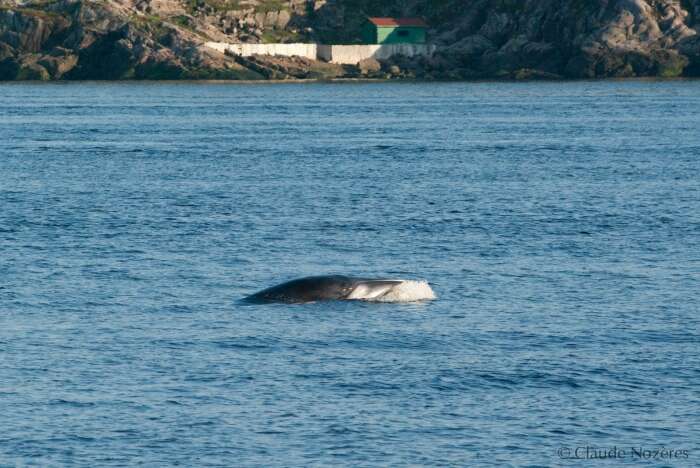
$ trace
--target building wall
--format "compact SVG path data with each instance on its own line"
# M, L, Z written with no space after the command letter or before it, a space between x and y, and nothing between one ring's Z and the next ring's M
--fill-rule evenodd
M376 43L381 44L395 44L402 43L421 44L426 42L425 28L419 27L376 27Z
M208 42L204 45L222 52L228 51L231 53L242 56L263 55L296 56L305 57L316 61L318 55L316 43L298 43L284 44L280 43L270 44L244 44L240 43L234 44L214 42Z
M413 26L377 26L369 21L363 24L361 31L363 44L389 44L406 43L421 44L426 42L426 28Z

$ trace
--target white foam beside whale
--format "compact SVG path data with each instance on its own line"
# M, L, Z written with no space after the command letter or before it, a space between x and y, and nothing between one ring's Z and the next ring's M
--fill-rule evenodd
M402 280L401 283L394 285L382 294L373 297L359 298L358 299L375 302L413 302L433 300L437 297L433 290L430 286L427 281Z

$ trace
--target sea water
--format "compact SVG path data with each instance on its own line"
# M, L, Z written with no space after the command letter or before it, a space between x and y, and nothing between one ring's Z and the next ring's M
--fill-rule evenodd
M616 454L616 462L633 466L656 454L656 463L689 466L700 464L700 81L613 81L557 83L264 84L160 83L5 84L0 86L0 465L79 466L265 466L540 465L568 463L567 457ZM414 303L323 302L303 305L243 305L240 297L298 276L337 274L428 280L438 299Z

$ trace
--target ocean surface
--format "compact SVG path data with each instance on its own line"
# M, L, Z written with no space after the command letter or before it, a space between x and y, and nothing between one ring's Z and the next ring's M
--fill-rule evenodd
M562 465L617 449L613 465L700 466L700 80L553 83L285 84L154 83L0 84L0 466L525 466ZM338 302L297 305L245 305L239 299L260 289L300 276L329 273L428 280L438 300L415 303Z

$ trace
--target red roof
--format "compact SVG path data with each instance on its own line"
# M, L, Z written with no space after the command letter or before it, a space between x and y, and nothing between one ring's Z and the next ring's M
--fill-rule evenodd
M372 23L377 26L384 27L396 27L400 26L409 27L428 27L427 23L421 18L400 18L378 17L371 17L367 19Z

